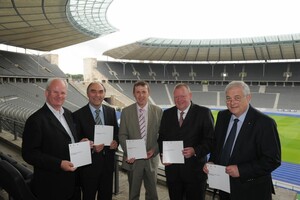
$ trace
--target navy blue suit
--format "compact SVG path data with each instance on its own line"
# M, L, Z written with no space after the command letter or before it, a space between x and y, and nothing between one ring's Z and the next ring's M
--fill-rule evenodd
M233 200L271 200L271 194L274 190L271 176L271 172L281 164L281 150L280 141L275 121L266 115L255 109L250 105L244 121L241 128L229 161L229 165L237 165L240 176L239 178L234 178L230 177L231 191L230 199ZM230 110L219 111L216 123L215 130L215 134L216 142L215 147L209 159L216 164L220 164L220 158L229 123L231 116Z

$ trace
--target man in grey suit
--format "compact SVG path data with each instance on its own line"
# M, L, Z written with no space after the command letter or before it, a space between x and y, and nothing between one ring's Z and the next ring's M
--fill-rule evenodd
M134 200L139 199L141 186L143 181L146 190L145 199L148 200L157 200L158 198L156 187L157 177L157 173L159 158L158 154L159 152L157 141L160 122L162 114L162 109L147 102L150 94L150 88L148 83L143 81L139 81L134 84L133 90L133 94L137 102L123 109L121 115L121 119L119 133L119 138L120 144L124 152L122 167L128 172L129 190L129 200ZM126 144L126 140L130 140L132 139L144 139L146 144L147 158L143 159L128 158L127 155ZM144 120L145 121L144 125L140 125L140 112L143 112Z

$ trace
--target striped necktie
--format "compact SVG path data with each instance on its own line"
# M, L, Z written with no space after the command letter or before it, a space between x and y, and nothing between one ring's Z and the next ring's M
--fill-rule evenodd
M101 117L100 116L100 112L101 112L98 108L96 111L95 109L96 116L95 117L95 121L96 125L102 125Z
M140 130L141 138L145 140L146 138L145 139L146 135L146 127L145 120L144 109L139 109L139 122Z

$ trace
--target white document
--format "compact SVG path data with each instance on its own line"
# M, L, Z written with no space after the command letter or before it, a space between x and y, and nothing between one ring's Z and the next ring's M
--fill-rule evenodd
M95 125L94 138L94 143L95 145L104 144L106 146L110 146L110 145L113 140L113 126L103 125Z
M90 142L88 141L83 141L85 142L81 142L69 144L70 161L73 163L74 167L78 167L90 164L92 163L91 159L91 155Z
M137 159L143 159L147 158L146 147L144 139L135 139L131 140L126 140L127 154L128 159L134 158Z
M208 177L208 181L209 187L221 190L225 192L230 193L230 179L228 174L226 173L225 172L225 166L218 165L212 164L208 164L207 162L207 166L209 171Z
M184 157L182 153L183 147L183 141L163 141L163 163L173 163L183 164L184 162Z

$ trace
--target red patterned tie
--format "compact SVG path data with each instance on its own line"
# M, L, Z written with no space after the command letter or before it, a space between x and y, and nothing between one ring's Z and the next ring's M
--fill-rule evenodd
M183 110L180 114L179 123L179 124L181 128L183 121L183 117L184 113Z

